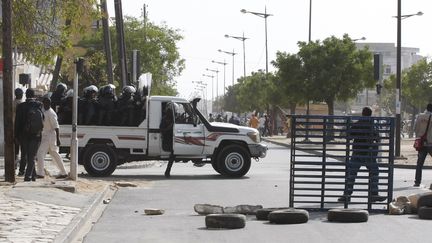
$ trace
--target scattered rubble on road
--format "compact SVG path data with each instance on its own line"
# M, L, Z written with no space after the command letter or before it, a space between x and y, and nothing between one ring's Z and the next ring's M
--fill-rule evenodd
M161 215L165 213L165 210L161 209L147 208L145 210L144 208L144 213L147 215Z

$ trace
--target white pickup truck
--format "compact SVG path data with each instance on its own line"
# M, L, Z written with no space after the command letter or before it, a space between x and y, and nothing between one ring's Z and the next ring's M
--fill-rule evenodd
M260 135L256 129L224 123L210 122L201 114L197 108L198 98L190 102L182 98L163 96L149 96L146 102L147 112L144 120L138 127L110 126L88 126L78 125L77 131L79 152L78 163L84 165L86 171L93 176L108 176L112 174L118 165L132 161L155 160L168 160L171 152L162 150L162 135L159 127L161 122L163 109L168 103L175 104L174 116L175 120L173 131L173 152L176 162L211 163L216 172L231 177L242 177L249 171L251 164L251 158L262 158L266 156L267 146L260 143ZM66 151L70 148L72 130L70 125L60 125L61 150Z

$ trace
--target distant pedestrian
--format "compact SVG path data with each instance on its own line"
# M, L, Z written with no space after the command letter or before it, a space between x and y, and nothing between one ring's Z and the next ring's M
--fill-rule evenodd
M209 122L214 122L215 121L212 113L210 113L209 116Z
M41 135L43 127L43 120L44 118L42 110L42 104L35 99L35 93L33 89L30 88L26 90L26 101L22 103L17 106L15 122L15 137L19 142L22 147L22 163L27 165L25 173L24 181L35 181L36 179L35 163L36 155L40 145L41 139ZM22 173L21 168L20 169L20 173Z
M370 189L371 187L371 201L374 202L386 200L386 197L378 195L378 184L379 168L376 159L378 147L377 143L379 139L379 135L376 129L372 119L365 118L372 116L372 111L369 107L365 107L362 111L363 118L351 125L350 129L351 131L349 136L354 138L352 149L353 151L352 155L347 165L347 175L344 195L337 200L340 202L350 201L356 177L361 166L366 166L369 172L369 176L371 179Z
M270 117L266 115L264 117L265 120L264 125L264 129L263 136L271 136L272 132L271 131L271 124Z
M59 153L60 140L59 137L59 126L58 122L57 115L51 107L51 101L49 97L44 97L43 100L44 120L44 124L42 132L41 144L38 150L37 157L37 177L41 178L45 177L44 165L44 161L45 157L48 152L56 163L57 166L60 171L59 175L55 178L61 179L62 178L67 178L67 173L64 166L63 161Z
M229 118L229 123L237 125L240 125L240 122L238 118L233 115L232 115L230 119Z
M265 122L265 120L264 116L261 115L259 119L259 125L258 129L260 133L260 134L263 138L264 134Z
M259 128L259 121L255 114L252 114L252 115L249 121L249 125L248 123L249 127L251 127L257 129Z
M422 171L425 160L428 154L432 156L432 130L431 123L432 109L432 105L430 102L427 106L425 113L419 114L416 120L415 125L415 133L417 138L419 138L425 134L426 134L426 141L422 149L418 150L418 156L416 170L414 186L416 187L420 186L422 178Z
M216 118L216 122L223 122L223 119L221 114L218 114Z

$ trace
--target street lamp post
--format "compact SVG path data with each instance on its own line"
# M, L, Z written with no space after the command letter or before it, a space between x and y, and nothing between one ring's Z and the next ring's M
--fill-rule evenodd
M206 70L211 72L215 73L216 77L216 100L217 100L219 96L218 93L218 76L219 70L215 69L217 70L206 68ZM216 106L216 107L219 112L219 105Z
M246 64L245 53L245 40L249 38L244 37L244 32L243 35L241 37L237 36L233 36L225 34L225 37L228 38L233 38L239 40L241 40L243 43L243 51L244 67L244 75L242 76L246 77L246 66L245 62Z
M308 43L312 42L311 41L311 32L312 10L312 0L310 0L309 9L309 24L308 39ZM306 125L306 126L305 141L309 141L309 119L307 118ZM307 117L311 114L310 113L310 101L308 97L306 107L306 113Z
M203 74L203 76L208 77L210 77L212 81L212 93L211 108L211 109L213 113L213 107L214 95L214 91L213 87L214 87L213 81L214 75L211 75Z
M264 18L265 22L265 41L266 59L266 78L268 74L268 50L267 33L267 18L270 16L272 16L272 14L268 14L265 6L265 10L264 13L254 12L248 11L244 9L241 10L242 13L248 13Z
M366 37L362 37L360 38L352 39L353 43L354 42L361 40L363 41L366 40Z
M234 52L234 48L232 52L226 51L219 49L218 51L222 53L229 54L227 55L232 55L232 85L234 85L234 57L237 53ZM225 88L225 82L224 84L224 90Z
M192 81L192 83L196 84L195 90L198 90L202 92L202 95L203 103L201 103L202 110L207 116L208 114L207 103L206 99L207 95L207 83L205 83L202 81Z
M225 60L222 62L212 60L212 63L214 63L218 64L223 65L223 71L224 73L223 86L224 84L223 93L225 97L225 89L226 85L225 87L226 77L226 68L227 62L226 64Z
M401 0L398 0L397 16L395 16L397 19L397 48L396 53L397 51L396 80L396 122L395 127L396 125L395 134L396 137L395 142L395 157L400 157L401 155L400 151L401 141L401 20L414 16L420 16L424 14L420 11L415 14L401 15Z

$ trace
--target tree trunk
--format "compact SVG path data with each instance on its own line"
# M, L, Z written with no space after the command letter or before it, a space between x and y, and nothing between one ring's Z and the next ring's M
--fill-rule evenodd
M409 131L409 138L413 138L415 136L414 133L415 120L416 116L419 112L419 109L416 107L414 107L413 111L414 111L412 115L411 121L411 125Z
M55 67L53 72L53 76L52 80L50 84L50 90L53 91L55 90L57 84L59 79L60 73L63 58L60 54L59 56L57 56Z
M5 180L12 183L15 182L15 168L14 135L13 112L13 100L12 91L13 87L12 70L13 66L12 57L12 0L2 0L2 34L3 32L2 41L3 72L3 111L4 133L4 158Z
M296 114L296 104L297 103L293 102L291 103L290 104L290 114L292 115Z
M334 115L334 99L330 99L326 100L326 101L328 108L328 115Z
M326 141L329 141L334 140L334 132L332 131L333 127L333 119L330 118L328 122L331 124L327 126L326 129L330 129L330 131L328 132L326 132ZM328 99L326 101L328 108L328 114L329 116L333 116L334 114L334 99Z

